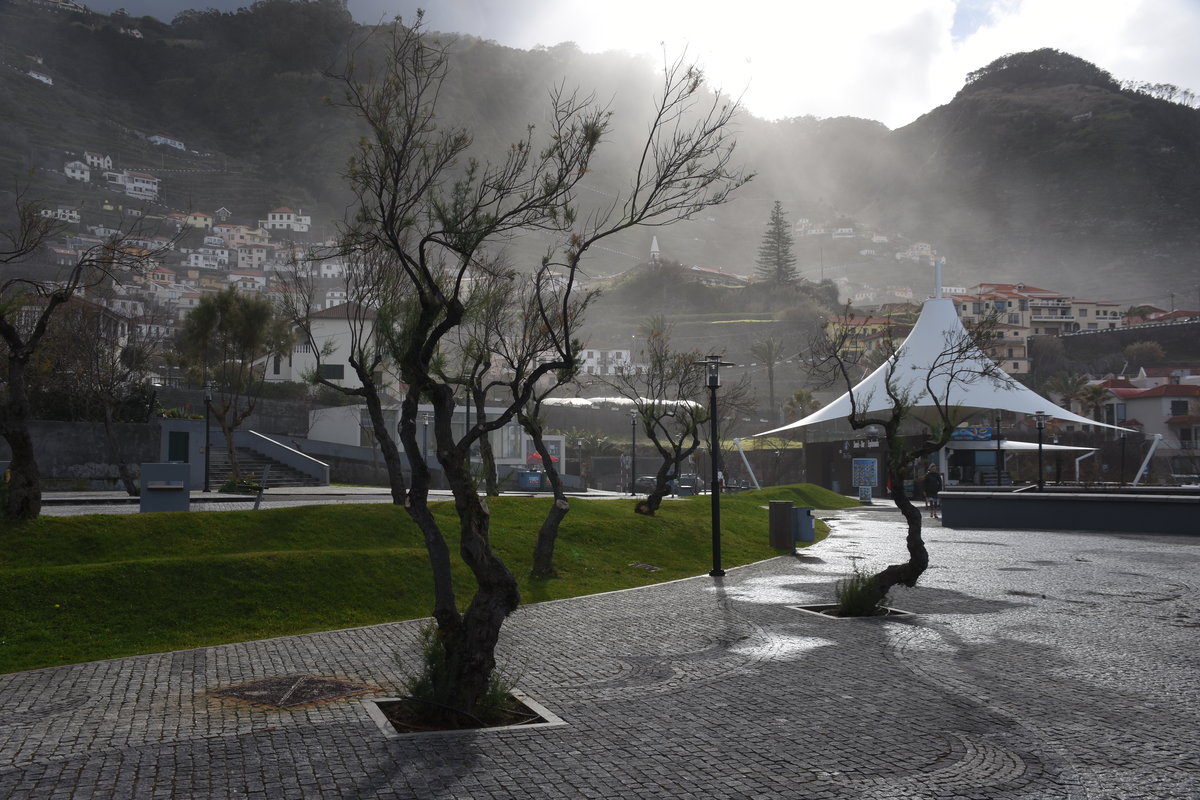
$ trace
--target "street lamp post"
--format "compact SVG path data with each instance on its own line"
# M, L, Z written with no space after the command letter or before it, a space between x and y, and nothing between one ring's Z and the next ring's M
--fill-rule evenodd
M1054 479L1056 484L1061 485L1062 481L1061 462L1061 451L1056 449L1055 454L1055 465ZM1051 443L1056 446L1059 444L1059 437L1055 435L1051 438Z
M206 382L205 387L205 406L206 410L205 419L205 448L204 471L204 492L210 492L210 463L211 429L212 391L212 384Z
M1120 468L1119 485L1123 486L1125 477L1126 467L1125 461L1126 457L1126 434L1122 433L1120 436L1121 445L1120 454Z
M428 444L429 412L422 412L423 428L422 451L422 458L424 463L428 466Z
M709 575L713 577L721 577L725 575L721 562L720 519L720 507L719 454L717 390L720 385L719 370L721 366L734 366L734 363L722 362L720 355L708 355L704 361L695 363L706 368L707 378L706 382L710 392L710 415L711 491L711 516L713 568Z
M630 474L630 491L631 495L636 495L636 432L638 416L636 409L631 412L631 451Z
M1038 436L1038 479L1037 483L1039 492L1044 491L1043 462L1043 440L1047 417L1044 412L1040 411L1035 413L1035 417Z
M586 485L584 479L583 448L584 443L583 439L577 439L578 466L578 470L580 481L580 486L581 490L586 490Z
M1001 412L997 409L995 420L994 436L996 443L996 486L1001 487L1001 472L1003 461L1001 446Z

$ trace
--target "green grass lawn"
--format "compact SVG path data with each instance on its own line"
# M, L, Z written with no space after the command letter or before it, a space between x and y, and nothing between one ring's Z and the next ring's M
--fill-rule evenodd
M422 538L402 508L381 504L346 504L254 511L44 517L0 532L0 672L424 617L432 611L432 585ZM631 500L573 500L555 549L559 578L534 582L527 577L537 529L550 503L549 498L492 498L492 544L519 580L524 603L634 587L706 573L711 567L710 498L703 496L668 501L653 519L633 514ZM797 506L833 508L857 505L853 500L804 484L724 496L722 500L723 565L729 567L777 555L767 544L767 501L775 499L793 500ZM456 562L459 603L465 607L474 588L467 568ZM456 520L451 503L434 506L456 551ZM653 573L634 563L659 567Z

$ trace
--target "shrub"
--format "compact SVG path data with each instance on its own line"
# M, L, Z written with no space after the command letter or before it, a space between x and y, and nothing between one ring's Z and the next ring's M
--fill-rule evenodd
M510 696L516 682L503 675L500 669L494 670L489 680L487 690L475 709L469 712L458 709L453 705L453 691L452 670L436 624L430 621L420 629L421 661L416 671L408 670L397 657L405 674L401 686L408 699L413 701L407 711L410 719L420 725L443 728L465 728L501 724L508 721L513 714L515 701Z
M244 479L238 480L229 479L217 491L221 493L242 494L257 494L260 490L260 485L256 482Z
M856 563L851 575L837 582L835 590L838 603L837 612L839 616L873 616L879 614L879 608L887 596L879 597L875 577L864 570Z

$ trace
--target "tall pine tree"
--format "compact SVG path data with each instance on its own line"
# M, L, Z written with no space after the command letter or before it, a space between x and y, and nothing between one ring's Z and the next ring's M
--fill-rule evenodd
M767 227L760 245L756 262L758 275L763 279L778 285L793 283L798 276L795 267L796 259L792 252L793 239L780 201L775 201Z

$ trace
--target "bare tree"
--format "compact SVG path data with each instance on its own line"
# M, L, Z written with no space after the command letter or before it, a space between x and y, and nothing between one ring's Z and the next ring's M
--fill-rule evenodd
M571 327L577 330L588 306L597 295L596 291L577 291L574 296L567 296L567 286L544 268L526 281L516 296L518 314L506 316L510 323L506 331L499 332L496 338L502 360L502 369L510 378L507 383L510 396L515 400L527 376L550 354L561 359L564 366L547 374L535 385L526 402L517 412L517 419L523 430L529 435L538 454L555 499L540 527L533 552L531 575L536 578L549 578L557 574L552 561L561 523L570 510L559 471L545 441L541 411L543 401L562 386L575 380L578 370L578 343L571 341L565 353L551 332L555 330L570 330L563 327L563 319L573 320Z
M908 561L888 566L872 577L878 603L897 585L914 587L929 564L929 556L922 535L922 515L905 492L906 481L913 477L913 465L943 448L966 411L951 402L950 393L955 386L985 380L1002 383L1010 380L993 361L981 357L983 348L994 338L995 318L990 318L957 334L946 333L940 352L934 355L927 371L918 378L928 400L919 415L912 376L899 372L899 343L890 328L884 331L880 346L886 356L882 386L887 399L885 410L867 413L875 398L852 391L861 374L852 352L861 352L849 346L862 333L852 325L832 326L828 335L815 341L811 349L814 371L847 388L852 409L846 420L856 431L874 425L882 429L887 448L886 467L893 501L906 520Z
M515 579L490 546L489 508L477 492L469 467L469 450L482 437L504 425L526 408L543 376L575 368L574 317L570 304L580 259L592 244L615 231L639 224L666 224L724 199L745 178L729 167L733 143L727 130L737 106L715 102L707 113L694 108L701 98L702 76L693 68L676 65L668 70L638 172L627 195L580 219L573 197L609 124L609 114L586 99L557 90L551 94L546 145L535 147L532 127L498 164L465 160L472 141L466 130L444 126L435 109L448 62L447 49L422 32L420 15L415 26L389 28L380 67L350 63L342 76L346 105L369 128L350 163L349 180L357 196L358 215L348 233L351 241L388 251L411 296L411 305L388 340L406 387L401 407L400 434L413 476L404 505L424 535L433 573L438 644L445 652L452 706L471 712L487 688L495 666L494 652L502 622L520 602ZM506 408L493 419L475 422L460 439L454 436L455 385L441 376L434 363L447 336L468 318L468 286L476 270L487 268L486 250L509 236L537 229L563 235L566 243L559 259L548 257L538 270L547 278L557 269L560 290L536 306L552 346L544 359L523 378ZM457 605L448 544L428 504L429 472L417 455L416 420L420 401L432 404L437 457L454 497L459 520L459 552L478 586L464 613Z
M80 251L68 266L53 266L38 258L39 252L64 231L62 224L44 215L44 205L28 198L25 188L20 187L14 192L13 213L0 228L0 342L6 362L6 373L0 385L0 432L12 452L8 498L3 514L10 519L34 519L41 513L41 480L30 429L33 412L29 402L28 379L30 365L48 333L53 319L67 302L87 288L109 281L120 281L142 270L162 252L134 245L133 240L144 238L137 227L117 233L104 243Z
M403 505L407 490L404 474L404 461L393 430L387 423L384 411L385 393L391 387L392 371L386 337L407 313L405 273L392 263L393 253L379 246L350 247L322 256L313 255L306 262L294 264L287 292L283 294L282 313L291 323L299 340L315 357L315 368L305 379L348 396L360 397L366 406L372 434L379 445L387 473L393 503ZM335 336L322 336L313 314L318 307L313 269L316 260L338 258L341 264L347 301L338 307L337 321L344 329L339 337L347 349L346 358L357 379L357 385L334 381L322 369L324 362L336 353Z
M154 317L129 318L105 305L113 298L94 293L88 298L74 297L61 308L41 349L38 359L38 381L49 395L69 405L73 419L102 423L109 460L116 466L119 478L127 493L135 497L139 490L125 442L117 426L119 422L148 421L153 411L153 395L148 385L152 363L161 351L163 342Z
M440 374L441 380L461 386L477 423L486 424L488 393L493 389L506 390L520 381L548 345L528 341L522 334L521 325L531 317L521 311L525 307L521 286L529 281L529 275L523 278L508 266L506 257L498 257L477 273L475 283L467 299L468 307L463 324L450 333ZM490 437L484 436L477 441L487 497L500 495L495 458Z
M642 332L645 342L637 360L645 369L623 371L600 379L632 403L642 432L661 458L655 477L655 486L645 499L635 502L636 514L654 515L672 489L672 484L679 476L682 463L697 450L702 440L700 426L710 419L703 397L705 370L698 363L704 356L698 351L678 351L672 348L670 328L662 316L654 316L644 324Z

